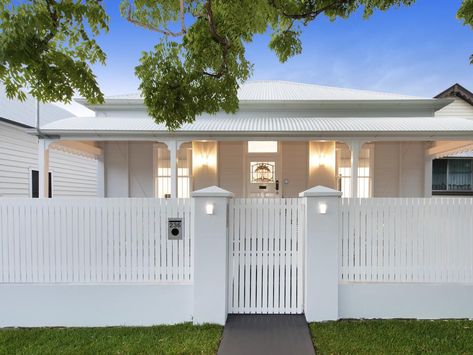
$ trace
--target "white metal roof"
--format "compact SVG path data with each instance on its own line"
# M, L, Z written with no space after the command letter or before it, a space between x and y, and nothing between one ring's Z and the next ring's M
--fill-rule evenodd
M32 127L36 126L36 100L32 97L28 95L26 101L11 100L6 97L4 87L0 85L0 118L4 119L24 125ZM74 114L53 104L40 104L40 119L43 124L70 117Z
M238 92L238 98L242 101L285 101L330 100L398 100L421 99L418 97L408 96L404 95L363 90L359 90L336 87L324 86L312 84L283 81L261 80L263 81L254 81L242 84Z
M204 115L197 118L194 123L185 124L175 133L182 134L227 134L234 133L244 135L260 134L274 132L278 134L291 133L351 133L359 135L369 132L386 134L391 135L397 132L404 132L461 133L473 136L473 120L456 117L313 117L306 114L297 115L286 115L280 112L240 112L233 114ZM76 117L53 122L42 127L43 132L51 134L74 134L81 133L106 134L110 135L115 132L130 134L142 133L153 134L171 134L163 124L156 124L151 118L145 116L141 117Z
M238 99L241 101L321 101L370 100L426 100L424 99L432 100L431 98L417 97L390 93L351 89L318 85L313 84L274 80L262 80L258 81L250 81L241 85L238 91ZM131 94L107 96L105 101L124 100L142 100L140 93L129 93ZM77 101L83 102L82 98Z

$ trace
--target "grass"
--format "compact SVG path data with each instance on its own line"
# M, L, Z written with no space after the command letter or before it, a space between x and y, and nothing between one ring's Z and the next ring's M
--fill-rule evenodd
M317 354L418 354L422 353L441 354L473 354L473 321L459 320L418 321L414 320L368 320L366 321L344 321L320 323L311 323L310 327Z
M222 327L214 325L193 326L192 324L188 323L170 326L140 327L79 328L13 328L0 330L0 354L216 354L222 333Z

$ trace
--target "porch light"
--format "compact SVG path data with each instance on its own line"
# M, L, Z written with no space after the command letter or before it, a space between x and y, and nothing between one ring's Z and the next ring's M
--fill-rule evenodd
M328 166L332 165L331 164L330 156L323 154L317 154L319 155L314 155L312 158L312 166L319 167Z
M198 165L206 167L209 165L209 155L207 154L201 153L199 158L198 161Z
M214 204L212 203L207 203L206 206L206 214L209 215L213 215L214 213Z
M327 203L323 202L319 202L318 206L318 210L319 214L326 214L327 212L327 207L328 209Z

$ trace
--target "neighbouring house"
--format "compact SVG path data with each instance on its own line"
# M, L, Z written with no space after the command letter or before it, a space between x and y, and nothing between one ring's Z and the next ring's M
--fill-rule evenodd
M29 96L24 102L7 99L3 87L0 96L0 197L38 197L40 193L40 180L38 165L39 141L37 135L27 134L36 128L37 110L36 100ZM85 143L76 142L59 145L51 145L49 156L48 172L45 184L44 194L50 197L96 196L97 184L96 180L97 162L94 155L94 148ZM53 104L40 104L39 111L41 123L46 124L72 116L72 113Z
M236 114L221 113L197 117L194 123L184 125L175 132L170 132L163 125L154 123L147 114L142 98L137 94L107 97L103 105L89 105L82 99L76 100L96 112L93 117L72 117L45 124L40 129L51 138L44 140L57 146L88 142L96 147L99 166L98 196L111 197L188 197L191 192L208 186L217 185L232 192L238 197L295 197L299 192L318 184L342 190L344 197L423 197L432 195L432 160L472 150L473 144L473 119L459 116L452 111L470 104L450 98L426 98L281 81L257 81L243 84L239 90L240 108Z
M433 160L433 195L455 195L460 196L473 195L473 151L465 151L465 152L449 154L442 158ZM454 100L451 104L436 112L436 116L463 117L473 120L473 93L468 90L459 84L455 84L435 97L438 98L450 98Z

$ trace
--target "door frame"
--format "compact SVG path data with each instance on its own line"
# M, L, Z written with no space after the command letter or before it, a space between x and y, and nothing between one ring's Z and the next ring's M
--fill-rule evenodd
M281 141L277 141L277 153L248 153L248 141L244 141L243 158L243 189L244 197L248 198L249 190L249 176L250 172L249 163L254 160L263 161L274 161L276 165L276 179L279 180L279 197L283 197L282 194L282 180L283 160L282 149L283 145Z

